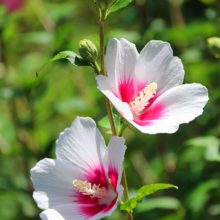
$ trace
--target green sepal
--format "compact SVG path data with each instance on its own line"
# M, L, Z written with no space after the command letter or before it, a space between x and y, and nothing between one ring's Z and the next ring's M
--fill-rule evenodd
M152 194L157 191L163 189L174 188L178 189L178 187L170 184L151 184L153 185L148 185L141 187L138 191L138 196L136 197L134 197L127 201L123 203L122 201L120 204L120 209L129 212L133 210L138 204L142 202L143 197L144 197L148 195Z
M94 65L92 63L85 61L82 57L75 53L71 51L61 51L63 52L59 52L58 54L48 61L37 70L36 75L37 77L39 73L44 67L52 62L53 62L60 59L65 59L69 60L72 65L77 66L91 66L93 67Z
M125 7L130 4L133 0L116 0L112 6L108 9L108 14L112 12L114 12L120 9Z

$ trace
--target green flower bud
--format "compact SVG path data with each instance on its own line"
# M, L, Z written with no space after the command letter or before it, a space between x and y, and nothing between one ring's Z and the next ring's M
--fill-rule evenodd
M209 51L216 57L219 58L220 56L220 38L216 37L211 37L213 38L209 38L207 39Z
M79 53L83 59L89 62L90 62L94 63L97 59L98 55L98 52L96 47L90 40L86 39L82 40L81 40L79 44L78 51L79 49Z
M100 9L101 8L103 10L107 10L114 2L116 0L96 0L96 2Z

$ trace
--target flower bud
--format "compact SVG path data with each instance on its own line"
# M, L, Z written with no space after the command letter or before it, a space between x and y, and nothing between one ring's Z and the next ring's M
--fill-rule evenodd
M100 9L101 8L103 10L107 10L114 2L116 0L96 0L96 2Z
M89 62L90 62L94 63L96 60L98 56L98 52L96 47L90 40L86 39L82 40L81 40L79 44L79 48L78 46L79 53L83 59Z
M209 38L207 39L209 51L216 57L219 58L220 56L220 38L216 37L211 37L213 38Z

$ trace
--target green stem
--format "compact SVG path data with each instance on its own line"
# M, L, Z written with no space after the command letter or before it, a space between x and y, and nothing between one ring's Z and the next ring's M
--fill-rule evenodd
M118 136L117 133L117 132L114 119L113 112L111 105L111 103L109 99L105 96L106 107L107 109L109 119L112 133L112 136Z
M100 44L100 55L101 69L100 74L106 76L105 65L105 59L104 42L104 22L103 22L100 17L99 22L99 26ZM117 136L117 133L112 110L111 104L107 97L105 97L105 99L108 115L110 123L112 134L113 136Z
M105 76L106 76L105 65L105 59L104 55L105 57L104 44L104 23L100 18L99 21L99 28L100 44L100 53L101 69L101 74Z
M101 10L100 8L100 16L102 21L104 22L107 18L107 9L105 10Z
M106 76L105 65L105 60L104 41L104 22L100 19L102 19L100 15L100 18L98 22L99 26L100 45L100 55L101 69L100 74ZM113 114L111 103L107 97L105 97L105 99L108 115L111 127L112 135L113 136L118 136L116 128L114 119ZM121 183L124 188L124 201L130 200L129 199L128 188L125 170L124 168L123 170ZM128 220L133 220L132 212L128 212L127 215ZM119 133L121 136L123 132L125 128L124 129L124 125L120 130Z
M124 192L123 193L124 197L124 201L130 200L129 199L129 197L128 188L126 174L125 170L123 167L122 180L121 182L124 188ZM119 130L118 135L120 137L122 136L124 131L127 126L123 123L122 123ZM133 220L133 218L132 211L128 213L127 216L129 220Z
M122 136L124 131L126 127L127 126L123 123L122 123L119 130L118 135L120 138Z
M94 64L94 67L93 68L96 74L99 75L101 70L97 62L96 61L92 64Z
M128 201L129 199L128 187L127 182L125 169L123 167L122 177L121 184L123 185L124 189L123 193L124 197L124 201ZM127 216L128 220L133 220L133 215L132 213L133 211L129 212L128 211Z

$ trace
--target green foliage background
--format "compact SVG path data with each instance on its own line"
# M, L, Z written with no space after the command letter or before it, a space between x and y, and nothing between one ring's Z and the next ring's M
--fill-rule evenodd
M98 30L94 4L91 0L28 0L20 10L7 15L0 7L0 93L0 220L18 220L39 219L40 212L32 198L33 187L30 178L30 169L40 160L46 157L55 158L55 142L61 132L72 123L76 116L90 116L97 122L107 114L103 97L97 87L92 68L88 67L75 67L63 59L47 66L36 79L35 72L40 66L60 51L70 50L77 52L78 44L81 39L88 38L98 47ZM220 97L219 77L220 71L220 60L213 57L207 49L207 38L215 36L220 37L220 5L217 0L134 0L129 6L110 15L106 23L106 45L110 37L124 38L136 44L139 51L152 39L167 41L171 44L175 56L181 57L185 70L185 83L199 82L208 88L210 99L204 110L203 114L190 123L182 125L175 134L165 134L151 135L143 134L135 130L126 129L125 134L127 148L125 164L130 192L130 196L137 196L136 192L142 185L162 182L179 186L178 190L174 189L162 190L146 198L134 211L134 219L171 220L216 220L220 218L220 151L219 147L220 127L219 107ZM105 217L110 220L126 220L126 214L117 209L111 217ZM100 128L107 142L110 138L105 129Z

